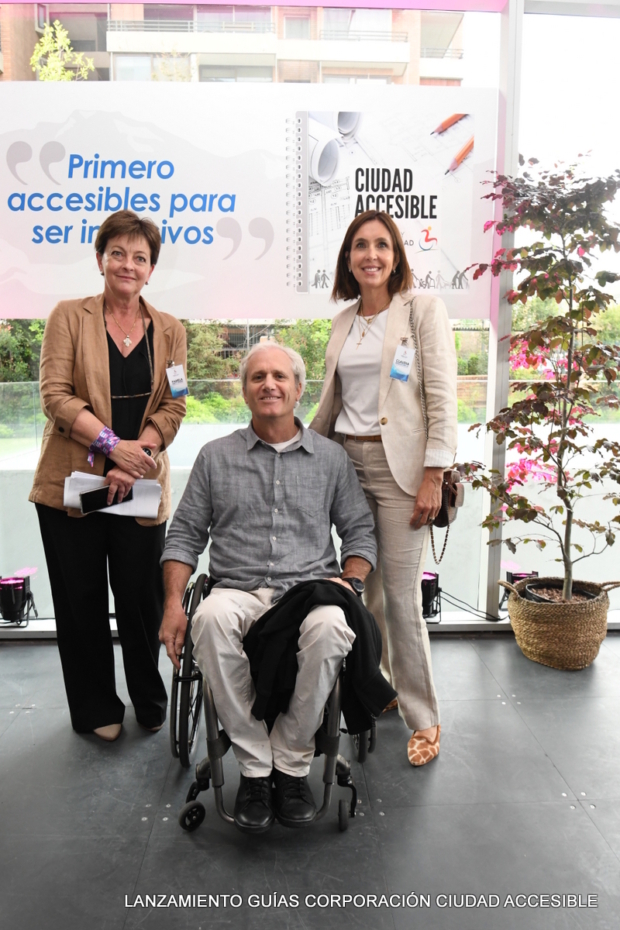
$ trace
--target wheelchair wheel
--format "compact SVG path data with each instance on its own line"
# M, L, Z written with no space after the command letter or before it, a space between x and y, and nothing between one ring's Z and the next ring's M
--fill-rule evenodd
M340 799L338 807L338 827L340 832L344 832L348 829L348 825L349 815L348 806L346 800Z
M377 732L376 721L373 720L372 726L369 732L368 751L369 754L374 752L376 744L376 736Z
M368 751L368 731L362 731L361 733L353 735L353 741L356 752L356 761L361 764L366 762Z
M191 755L194 748L198 731L202 709L203 685L202 675L193 657L193 646L191 638L191 621L203 597L205 584L205 576L200 576L191 594L188 616L188 623L183 652L181 659L181 676L178 721L178 750L180 763L185 768L189 768Z
M181 827L187 832L193 832L201 825L205 818L206 812L204 805L196 801L192 801L184 806L179 814L178 821Z
M179 679L182 673L173 668L170 704L170 748L173 758L179 758L179 730L178 726L179 694ZM185 613L188 614L188 605L194 589L194 584L190 583L184 593L182 605Z

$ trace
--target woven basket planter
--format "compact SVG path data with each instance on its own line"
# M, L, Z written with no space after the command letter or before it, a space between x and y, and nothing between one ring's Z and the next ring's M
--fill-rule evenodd
M607 633L607 614L609 606L608 590L620 586L620 582L607 582L600 585L589 582L574 582L574 587L595 594L594 598L586 601L563 603L536 603L525 598L525 586L533 580L528 578L519 582L514 586L501 580L499 584L509 589L508 612L517 643L526 657L541 664L558 669L575 670L584 668L591 664L598 654L600 645ZM559 578L536 578L538 584L546 582L557 585Z

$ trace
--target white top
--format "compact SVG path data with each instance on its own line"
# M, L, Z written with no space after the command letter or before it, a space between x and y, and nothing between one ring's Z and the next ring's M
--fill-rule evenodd
M367 331L360 343L360 315L355 316L339 357L336 370L341 382L343 407L336 420L335 432L352 435L380 435L381 431L378 417L379 391L382 353L388 315L387 309L376 316L369 328L362 320L362 326Z
M301 430L298 430L293 438L283 442L277 443L264 443L272 447L279 453L289 446L298 441L301 437Z

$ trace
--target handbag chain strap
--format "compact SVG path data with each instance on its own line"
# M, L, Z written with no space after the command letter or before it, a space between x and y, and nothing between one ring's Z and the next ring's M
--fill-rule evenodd
M450 530L450 524L447 525L446 532L440 557L437 558L434 539L433 532L433 524L430 524L430 530L431 546L434 560L437 565L441 563L445 553Z
M425 431L428 440L428 422L423 377L423 371L420 351L415 329L413 315L413 300L410 305L410 310L409 321L415 354L416 368L420 393L420 398ZM430 530L431 546L434 560L436 564L440 564L445 554L450 528L450 524L448 524L440 556L441 557L437 558L433 532L433 524L430 524Z

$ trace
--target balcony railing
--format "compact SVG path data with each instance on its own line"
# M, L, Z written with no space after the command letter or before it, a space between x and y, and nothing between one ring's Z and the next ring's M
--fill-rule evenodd
M442 48L426 47L421 47L421 57L424 58L451 59L462 59L464 54L463 49Z
M271 33L275 32L275 23L256 21L239 22L219 21L167 20L107 20L107 32L151 32L162 33L166 32L185 33L224 33L247 34Z
M343 29L329 29L320 31L320 39L324 40L373 41L408 42L408 33L404 32L395 32L390 30L382 31L359 31Z

